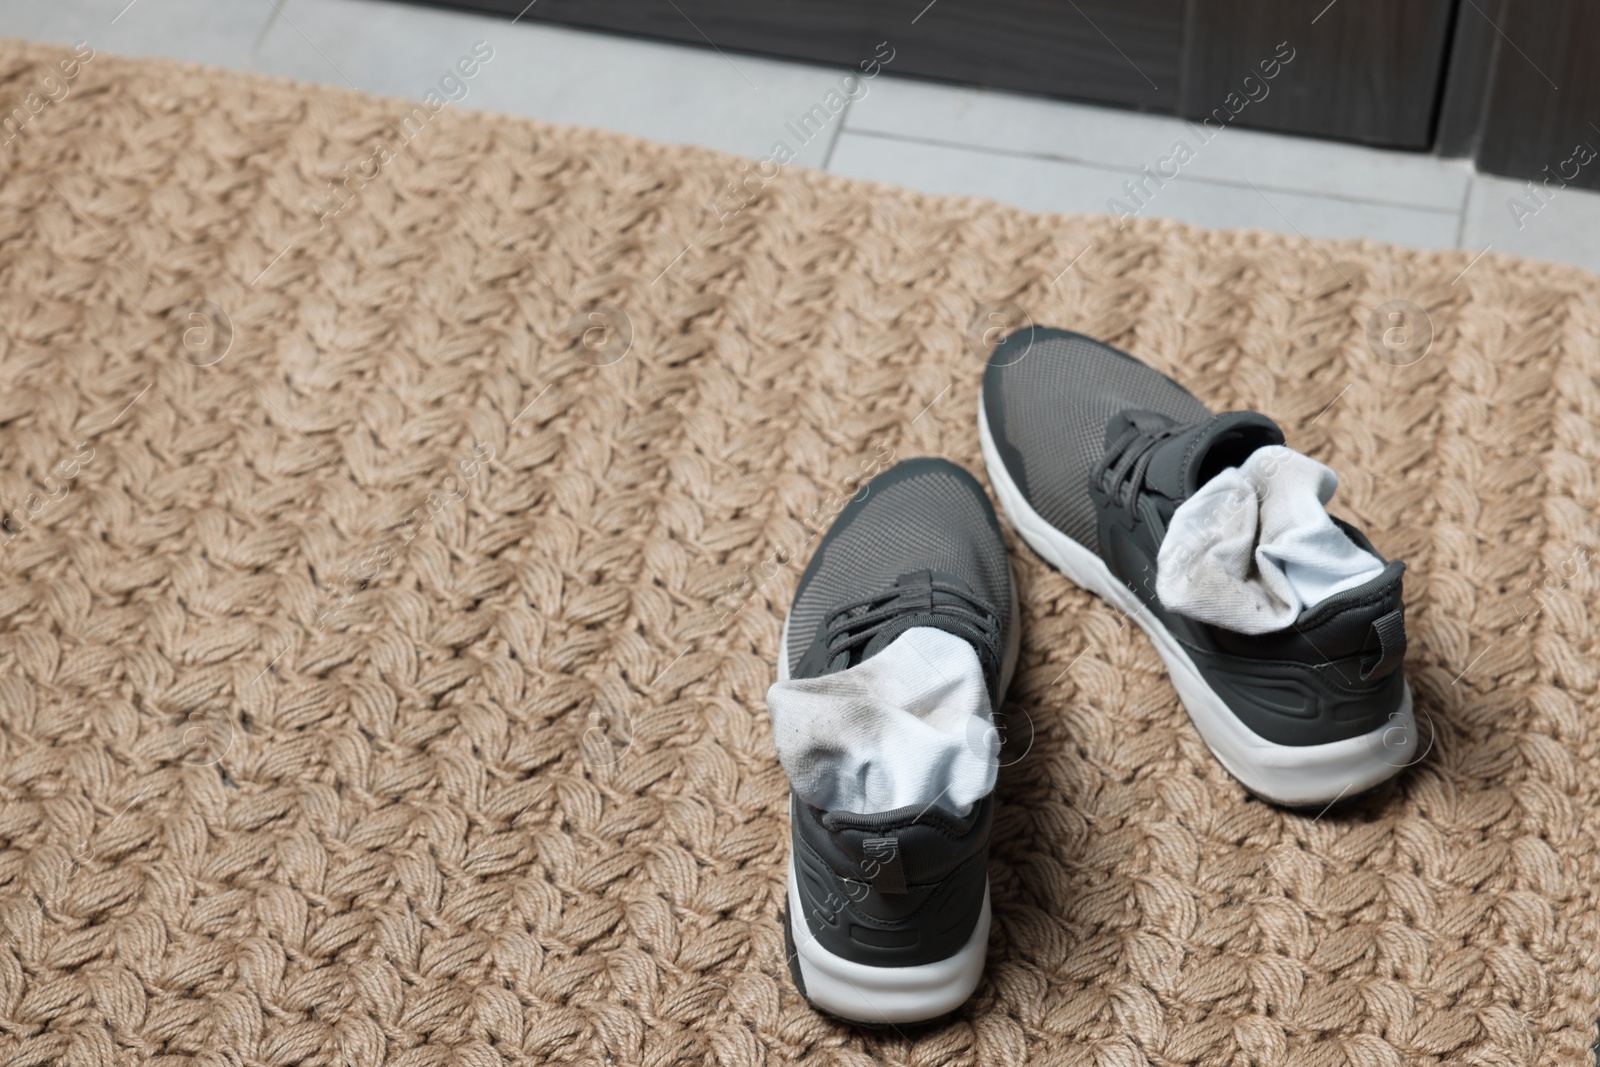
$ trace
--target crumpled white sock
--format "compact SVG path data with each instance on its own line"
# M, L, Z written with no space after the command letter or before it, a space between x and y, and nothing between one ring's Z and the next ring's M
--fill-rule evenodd
M776 682L767 693L778 756L797 794L815 808L872 815L911 806L938 806L959 817L993 789L998 769L1000 742L992 723L991 707L978 655L971 645L953 634L931 627L913 627L860 665L827 676Z
M1337 476L1329 467L1283 446L1267 446L1252 452L1243 465L1221 471L1176 509L1158 555L1157 596L1167 610L1245 634L1264 634L1286 629L1305 611L1338 592L1358 586L1382 573L1385 564L1355 543L1328 517L1325 507L1337 488Z

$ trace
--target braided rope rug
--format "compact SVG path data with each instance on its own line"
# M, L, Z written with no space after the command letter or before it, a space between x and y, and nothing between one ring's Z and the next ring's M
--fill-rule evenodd
M1593 603L1600 317L1592 276L1514 260L1090 218L1045 217L786 170L769 180L720 155L449 109L421 118L397 101L165 64L94 56L0 153L0 853L0 1063L377 1064L1178 1064L1584 1064L1600 1002L1600 748ZM1392 785L1317 817L1249 800L1203 748L1143 634L1014 545L1025 623L991 863L994 921L986 979L953 1022L864 1034L813 1014L788 983L781 930L787 796L764 709L784 610L816 534L864 475L898 457L937 453L981 470L973 417L985 334L1021 310L1133 349L1213 404L1261 408L1343 477L1337 508L1409 564L1410 667L1427 753ZM1431 314L1432 348L1403 367L1367 340L1374 307L1410 299ZM0 46L0 103L43 91L67 49Z

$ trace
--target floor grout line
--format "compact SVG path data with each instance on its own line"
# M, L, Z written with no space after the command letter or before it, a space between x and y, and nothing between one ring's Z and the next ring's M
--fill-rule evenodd
M838 122L835 126L822 162L819 169L826 172L830 165L836 148L845 130L854 100L847 97Z
M1475 170L1470 177L1460 206L1456 238L1456 249L1463 248L1465 228L1473 192L1477 182L1477 176Z
M1140 168L1085 158L1001 148L855 128L848 131L851 135L986 154L1088 167L1120 175L1140 175ZM1389 207L1449 216L1457 215L1460 209L1455 208L1305 189L1300 187L1258 183L1254 186L1246 180L1233 180L1180 172L1174 177L1164 179L1169 182L1180 180L1244 190L1256 187L1269 191L1357 204Z
M281 8L288 5L292 0L279 0L279 4L269 4L270 12L255 36L246 58L245 67L246 71L254 71L257 59L262 48L274 25L282 16Z

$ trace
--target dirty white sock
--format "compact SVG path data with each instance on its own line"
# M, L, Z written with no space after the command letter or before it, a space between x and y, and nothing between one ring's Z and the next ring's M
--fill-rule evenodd
M822 677L776 682L767 694L778 756L799 797L821 810L873 814L909 807L936 805L960 817L994 788L1000 747L979 659L970 643L937 628L915 626L858 666Z
M1328 516L1325 507L1337 488L1337 475L1325 465L1283 446L1266 446L1252 453L1243 465L1221 471L1176 509L1158 556L1157 596L1167 610L1244 634L1263 634L1285 629L1306 610L1338 592L1358 586L1382 573L1384 565L1376 556L1355 544Z

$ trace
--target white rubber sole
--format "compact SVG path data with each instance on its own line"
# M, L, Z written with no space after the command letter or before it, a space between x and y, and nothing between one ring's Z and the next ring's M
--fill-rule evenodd
M828 951L814 938L805 922L792 857L788 869L788 911L798 967L804 983L806 998L816 1007L841 1018L871 1024L918 1022L936 1018L956 1009L970 997L982 976L991 921L989 891L986 887L978 921L967 943L954 955L933 963L904 967L876 967L847 960Z
M1246 727L1205 680L1181 644L1095 553L1052 526L1030 506L1000 460L980 398L978 418L981 443L989 479L1012 526L1033 550L1075 584L1102 597L1145 629L1167 667L1174 686L1198 733L1222 765L1251 792L1274 803L1294 807L1325 804L1366 791L1396 774L1412 760L1418 743L1411 693L1407 684L1400 707L1385 725L1365 735L1321 745L1287 746L1268 741Z

